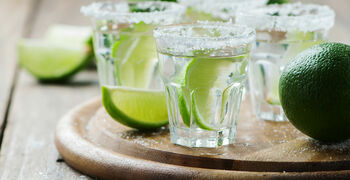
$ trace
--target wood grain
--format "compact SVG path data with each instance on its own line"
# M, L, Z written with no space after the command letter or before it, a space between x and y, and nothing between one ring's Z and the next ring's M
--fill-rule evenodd
M81 74L76 80L76 84L71 86L67 85L64 86L52 85L39 86L36 81L25 73L21 72L17 89L13 102L13 107L10 112L8 126L6 129L3 147L1 151L2 155L0 161L0 174L2 179L42 179L79 179L81 175L71 169L64 163L55 161L60 158L53 143L53 131L58 120L61 116L80 102L97 95L96 76L96 72L86 72ZM85 180L85 175L80 178Z
M231 145L218 148L188 148L175 145L170 142L168 129L164 128L154 132L144 132L131 129L121 125L110 117L102 107L89 123L87 128L85 136L94 143L111 150L136 157L171 164L216 169L225 169L249 171L317 171L331 169L343 169L345 165L350 166L350 141L336 144L324 144L306 137L293 127L289 122L277 123L259 120L252 114L249 98L242 103L241 111L238 122L237 134L235 143ZM310 165L314 165L320 162L324 163L316 167L307 167ZM325 166L329 161L329 167Z
M232 178L247 179L294 179L327 178L339 179L350 178L350 157L349 153L350 143L340 145L333 145L333 152L330 150L332 146L327 145L325 150L322 144L300 137L294 140L292 135L284 136L285 141L271 141L279 138L279 132L273 132L269 134L260 131L260 124L252 119L246 119L251 112L244 110L240 119L251 125L250 129L239 129L240 133L237 137L237 142L232 145L217 149L199 148L187 148L175 145L170 143L168 131L164 129L154 132L142 132L130 129L112 120L102 108L100 99L94 99L77 107L65 116L57 126L55 139L57 148L67 163L79 170L94 177L109 179L119 178L126 179L162 179L166 176L170 179L228 179ZM251 138L252 147L241 146L239 141L242 136ZM292 127L283 125L287 135ZM269 126L276 128L278 124L265 124L265 128ZM271 143L270 148L264 145L269 138ZM264 138L266 142L259 142Z
M8 119L8 126L6 129L4 141L1 148L0 165L0 179L88 179L90 178L80 174L70 168L60 159L56 150L53 144L53 130L58 119L70 109L81 102L97 94L98 90L96 83L97 78L95 72L85 72L81 74L76 78L75 82L67 85L43 85L39 84L30 76L25 72L22 69L19 74L18 81L15 81L16 67L16 42L19 37L41 37L50 24L57 23L88 25L88 19L82 16L79 12L79 7L83 4L89 4L92 0L0 0L0 19L3 24L0 30L0 75L1 84L0 89L0 125L3 126L4 120ZM350 44L350 40L348 37L350 30L349 11L350 1L346 0L312 0L316 3L328 4L335 9L337 14L335 27L330 31L330 41L336 41ZM12 105L8 117L6 113L11 99L12 87L16 87L12 101ZM200 176L195 171L182 171L192 173L194 178ZM321 174L316 176L327 180L327 173ZM274 158L274 156L266 149L265 155ZM152 166L148 168L157 168L162 169L162 166ZM135 167L138 168L138 161L129 160L135 162ZM232 176L228 175L224 177L241 177L240 175ZM149 169L148 175L151 175L153 169ZM277 172L276 179L282 174ZM174 169L181 169L181 167L174 167ZM283 149L283 146L274 148ZM206 174L210 177L206 171L201 174ZM317 178L314 175L308 178ZM112 158L110 162L117 160ZM114 172L116 178L118 172ZM301 142L295 141L296 145ZM122 159L121 160L128 161L128 159ZM133 166L128 167L124 168L133 168ZM223 175L227 172L221 172ZM295 178L300 175L294 175Z
M18 39L22 36L27 36L30 31L31 27L28 23L32 21L34 12L32 10L35 5L35 0L20 0L6 1L2 0L0 3L0 21L2 24L0 30L0 52L1 56L0 63L0 83L1 81L0 90L0 139L2 139L2 132L6 125L7 112L10 105L11 97L11 93L14 86L17 67L16 52L16 43Z
M53 143L53 137L54 129L58 120L62 115L81 102L97 95L99 90L97 84L97 75L95 71L91 71L83 72L76 77L74 81L66 85L54 84L49 85L40 84L31 76L25 71L20 69L11 108L8 117L8 122L4 136L4 140L2 145L0 163L0 179L89 179L89 177L80 174L70 168L61 160ZM84 0L76 0L72 1L66 0L47 0L43 1L39 1L38 8L34 9L36 13L35 18L29 23L33 25L33 30L29 37L41 37L49 25L56 23L75 24L89 24L89 20L81 15L79 11L81 5L92 2ZM33 8L30 1L22 1L16 0L6 13L19 7L17 14L10 14L14 16L21 15L23 11L28 11L23 6L29 6L26 8ZM7 35L18 28L24 30L29 27L20 26L16 27L13 25L12 29L8 29ZM16 58L12 58L11 61L16 62ZM14 24L19 23L13 18ZM6 0L8 3L13 1ZM8 68L13 67L7 65Z

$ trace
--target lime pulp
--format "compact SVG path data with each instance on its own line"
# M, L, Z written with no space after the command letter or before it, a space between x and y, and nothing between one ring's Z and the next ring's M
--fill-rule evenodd
M179 110L184 123L188 126L191 126L191 123L195 123L199 128L206 130L213 130L219 128L221 122L223 118L222 116L217 116L217 114L223 114L217 112L217 108L224 109L225 105L228 101L227 89L230 89L232 85L235 81L240 82L245 78L245 71L246 61L244 61L247 55L230 58L193 58L184 68L176 80L182 87L177 88L177 94L179 105ZM236 66L238 62L240 66Z
M102 86L102 101L104 106L109 115L119 122L127 126L139 129L152 129L160 127L168 123L168 117L166 105L166 99L164 91L152 90L148 90L136 88L120 87L110 87Z

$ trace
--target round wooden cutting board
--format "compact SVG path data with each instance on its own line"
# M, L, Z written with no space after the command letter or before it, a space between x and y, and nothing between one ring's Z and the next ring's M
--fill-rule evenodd
M222 179L269 179L273 178L282 179L327 179L331 178L350 179L350 141L334 144L324 144L308 138L302 134L287 122L269 122L256 119L251 110L248 98L242 104L238 125L236 140L234 144L217 148L188 148L172 144L169 137L169 133L166 127L150 132L142 132L128 128L111 119L101 106L101 98L96 98L77 107L63 117L57 126L55 140L56 146L66 163L85 174L102 179Z

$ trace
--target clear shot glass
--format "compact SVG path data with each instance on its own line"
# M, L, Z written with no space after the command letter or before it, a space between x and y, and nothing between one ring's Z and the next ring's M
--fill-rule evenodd
M187 9L184 18L184 22L211 21L215 21L228 22L226 21L234 22L235 18L237 12L242 9L247 10L266 5L267 1L268 0L213 0L180 0L180 3L187 7Z
M172 143L189 147L216 147L233 143L235 139L236 128L236 124L241 104L242 92L246 79L247 66L252 42L255 42L255 31L250 28L229 24L205 23L190 24L158 27L154 31L158 53L160 75L164 83L166 91L170 133Z
M115 119L124 124L135 128L144 129L157 127L167 121L167 115L165 95L162 83L157 70L158 66L157 54L155 41L152 34L155 27L159 25L167 25L177 23L180 19L186 8L176 3L166 2L97 2L81 8L81 12L85 15L91 18L93 30L93 38L95 55L97 58L97 64L99 80L102 90L102 98L103 104L107 112Z
M327 6L311 4L293 3L292 4L276 5L272 5L251 10L239 12L236 19L236 23L254 28L256 31L256 47L252 53L252 57L249 64L249 84L251 97L252 107L257 117L264 120L279 121L287 121L280 104L278 89L280 75L286 64L302 51L312 46L320 43L326 40L328 31L333 27L335 15L334 11Z

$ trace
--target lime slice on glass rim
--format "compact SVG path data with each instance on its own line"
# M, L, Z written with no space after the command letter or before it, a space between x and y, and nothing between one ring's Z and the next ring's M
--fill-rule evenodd
M313 46L321 43L325 41L321 40L313 41L315 34L315 32L308 32L294 31L290 31L292 32L287 32L286 37L286 41L289 42L293 42L288 44L287 49L283 57L282 61L279 62L283 65L279 66L282 67L290 61L299 53ZM272 89L268 95L266 100L269 104L274 105L280 105L279 92L279 75L277 79L277 77L273 79ZM283 69L279 69L279 73L278 74L284 69L282 68ZM300 43L297 42L300 41L304 41Z
M220 88L230 88L227 83L226 79L232 76L232 72L234 69L234 65L233 61L239 62L240 61L247 57L245 55L232 58L223 58L219 59L205 58L195 58L191 61L189 63L180 74L177 81L182 86L177 89L179 105L179 110L184 123L189 127L191 123L191 116L198 127L204 130L213 130L218 128L217 126L220 122L222 118L216 120L217 106L221 106L228 94L226 89L221 92ZM217 93L221 93L221 97L217 97ZM245 65L241 66L245 68Z
M154 129L162 126L168 124L168 117L167 110L165 93L160 90L147 90L135 88L123 87L111 87L111 88L103 86L102 89L102 101L104 106L106 110L114 119L123 124L127 126L139 129L147 130L148 129Z

